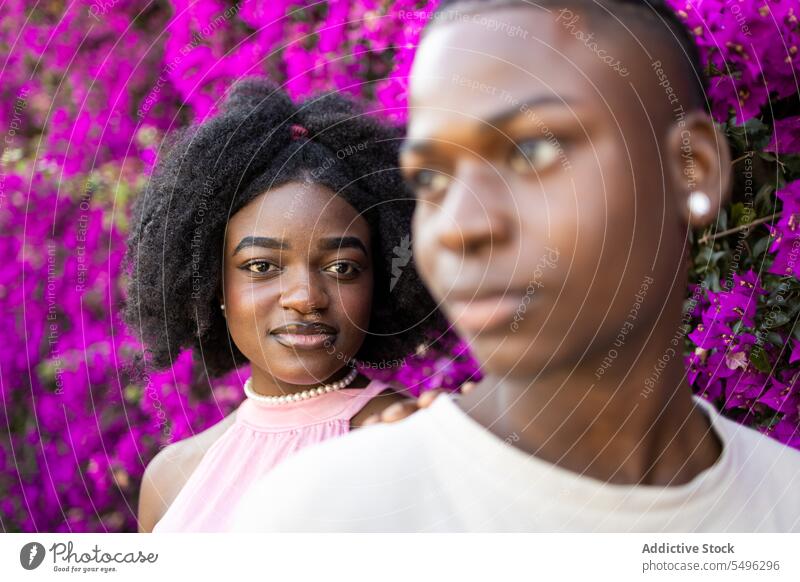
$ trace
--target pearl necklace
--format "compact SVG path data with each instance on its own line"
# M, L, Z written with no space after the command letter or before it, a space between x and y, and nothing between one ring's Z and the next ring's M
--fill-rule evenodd
M256 393L252 388L252 376L245 381L244 387L244 391L247 398L263 404L276 405L284 404L306 400L319 396L323 394L337 391L346 387L351 384L358 374L358 370L354 367L347 376L340 380L327 385L323 385L297 393L278 396L267 396Z

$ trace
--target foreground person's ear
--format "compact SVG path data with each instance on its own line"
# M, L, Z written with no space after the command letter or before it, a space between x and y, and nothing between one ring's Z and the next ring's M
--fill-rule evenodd
M682 123L675 123L669 130L666 141L666 156L667 168L683 219L692 228L701 228L713 222L720 208L728 203L731 187L731 162L729 147L726 137L718 130L711 117L701 111L694 111L686 114Z

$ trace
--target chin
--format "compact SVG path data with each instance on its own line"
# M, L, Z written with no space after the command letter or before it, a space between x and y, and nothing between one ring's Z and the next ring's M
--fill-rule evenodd
M278 380L285 383L308 386L321 384L345 365L346 361L338 352L330 353L330 348L324 348L309 350L298 349L294 350L271 340L262 346L258 360L263 363L262 369Z
M326 365L314 365L310 364L306 365L299 363L295 366L290 367L272 368L271 372L275 378L285 383L306 386L315 386L323 383L342 368L344 363L338 362L330 362Z

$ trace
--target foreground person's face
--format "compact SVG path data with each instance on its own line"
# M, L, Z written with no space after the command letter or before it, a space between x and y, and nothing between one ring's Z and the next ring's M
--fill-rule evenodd
M373 281L369 225L350 204L322 185L289 183L262 194L236 213L228 222L225 246L224 291L227 324L235 344L252 363L280 381L300 385L320 383L330 378L355 356L364 341L370 318Z
M643 105L665 98L646 65L631 57L626 64L630 75L625 79L556 21L557 11L546 12L523 8L493 10L489 16L527 33L510 35L469 19L433 25L419 47L412 74L409 137L402 159L403 169L419 196L414 221L414 250L420 274L489 374L531 375L551 364L568 366L584 358L602 358L625 322L640 290L649 281L646 300L630 323L637 328L652 328L673 288L682 290L681 247L686 232L674 199L665 194L665 176L659 165L661 132L668 123ZM627 59L631 43L615 43L602 36L597 42L608 54ZM630 86L635 82L641 102Z

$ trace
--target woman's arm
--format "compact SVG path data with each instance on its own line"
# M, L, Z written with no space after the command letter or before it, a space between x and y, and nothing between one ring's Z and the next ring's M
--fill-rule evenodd
M168 479L166 474L171 463L165 461L169 449L164 449L149 463L144 472L140 492L138 508L138 529L140 533L150 533L155 525L165 513L168 507L165 488L171 480L174 484L175 479Z
M169 445L159 452L146 467L141 485L138 510L139 532L146 533L151 532L156 523L162 518L210 447L235 420L235 411L224 419L206 430L193 436Z

